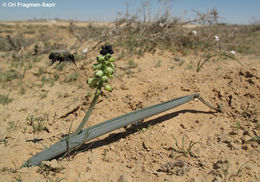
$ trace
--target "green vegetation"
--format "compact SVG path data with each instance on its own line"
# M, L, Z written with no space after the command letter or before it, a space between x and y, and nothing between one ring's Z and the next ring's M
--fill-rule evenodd
M93 78L88 78L87 82L90 88L94 89L95 87L96 89L93 100L92 101L87 112L86 113L82 121L78 127L77 128L73 135L78 135L88 120L97 102L100 95L104 95L102 89L103 87L107 92L112 92L113 88L108 84L109 80L109 77L111 80L114 76L114 69L115 67L113 63L115 59L112 55L114 52L112 48L112 46L107 44L107 45L102 46L100 53L101 54L97 56L97 63L92 64L92 70L95 71L93 75Z
M41 132L46 129L44 125L44 122L47 116L47 115L35 117L34 115L29 115L31 116L26 117L26 121L27 120L29 125L32 126L33 130L33 132L37 133Z
M55 69L59 70L57 71L62 71L64 68L66 64L67 63L63 62L61 63L56 66L55 65Z
M3 32L7 33L11 33L10 34L14 32L13 30L8 30L8 29Z
M46 177L50 175L55 176L59 173L61 172L65 169L64 167L60 165L56 167L52 167L51 165L44 164L40 164L39 168L38 168L37 172L44 175L44 177ZM60 181L63 179L57 179L55 181Z
M255 136L252 137L252 140L258 142L256 143L260 144L260 136L255 135Z
M5 94L7 95L0 95L0 104L4 104L2 105L9 104L11 102L12 102L13 99L11 98L9 98L9 94Z
M131 69L135 68L139 65L137 63L132 60L129 60L128 63L128 68Z
M16 121L11 121L9 122L8 123L8 130L12 130L17 128L18 124L19 121L14 122Z
M46 68L41 66L40 68L39 66L37 73L35 74L39 76L42 75L44 73Z
M26 34L35 34L35 31L33 30L27 30L22 33Z
M150 124L145 128L146 127L139 129L138 127L137 131L140 133L146 132L147 131L152 128L152 125Z
M216 53L212 55L207 55L206 58L202 59L204 60L199 60L197 64L196 71L199 72L203 65L211 60L212 60L212 58L216 57L220 57L229 58L236 61L237 62L241 65L243 65L236 59L235 58L235 57L229 54L225 53Z
M0 75L0 82L8 82L13 80L16 79L20 78L21 75L20 74L17 70L13 69L10 69L4 72L1 72Z
M21 175L17 175L19 176L15 176L14 179L18 182L22 182L22 180Z
M193 66L193 62L191 61L187 64L187 68L188 70L192 70Z
M155 66L155 68L162 66L161 65L162 60L158 60Z
M17 173L18 169L15 163L12 161L12 165L13 163L14 168L7 167L3 167L1 170L1 172L3 172L7 171L13 173Z
M102 160L104 161L108 161L107 157L107 153L108 151L109 150L105 149L104 148L103 152L102 156L103 154Z
M33 58L33 62L36 63L40 61L42 59L40 57L36 56L34 57Z
M40 94L40 98L43 99L47 97L48 93L44 92Z
M237 130L241 129L241 125L239 121L236 121L236 126Z
M66 77L64 81L70 83L68 82L73 82L78 80L79 74L78 72L74 72L72 73Z
M191 149L195 146L193 145L197 144L201 142L194 142L190 141L188 148L185 148L184 139L184 135L182 138L182 143L180 147L177 140L175 137L173 137L175 141L175 144L176 148L173 148L173 152L172 150L173 154L172 152L171 157L174 157L175 156L174 152L181 153L183 156L188 157L189 154L192 157L196 156L191 152Z

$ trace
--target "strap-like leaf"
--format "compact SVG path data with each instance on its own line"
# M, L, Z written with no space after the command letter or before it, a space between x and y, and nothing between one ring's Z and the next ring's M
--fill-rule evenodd
M39 165L42 161L49 160L58 156L67 151L68 151L68 145L70 150L80 145L84 142L89 141L97 137L130 124L136 123L138 121L146 118L160 113L188 102L195 98L200 98L199 94L195 93L190 95L171 100L166 102L151 106L117 117L87 128L77 135L71 135L68 140L66 145L66 139L63 139L45 150L32 157L24 163L22 167ZM69 141L69 146L68 144Z

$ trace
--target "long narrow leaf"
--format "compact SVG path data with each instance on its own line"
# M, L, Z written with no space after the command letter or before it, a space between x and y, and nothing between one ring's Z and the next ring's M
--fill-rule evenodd
M188 102L195 98L199 98L199 94L195 93L190 95L171 100L170 101L155 105L138 110L106 121L96 125L89 127L84 130L78 135L74 135L72 134L66 144L66 139L63 139L45 150L32 157L20 167L40 165L39 164L43 161L52 159L62 154L68 150L73 148L80 145L84 142L89 141L97 137L112 131L136 122L146 118L160 113ZM68 149L67 146L71 147Z
M209 55L208 55L206 59L201 63L201 62L200 60L197 64L197 70L195 71L199 72L202 67L206 62L210 61L210 59L214 57L219 56L221 57L222 56L226 58L229 58L237 62L241 65L243 64L234 57L234 56L224 53L215 53L217 54Z

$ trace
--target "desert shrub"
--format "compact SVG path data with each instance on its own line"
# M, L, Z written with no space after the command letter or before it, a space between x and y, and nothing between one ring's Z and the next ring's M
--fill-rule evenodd
M68 28L68 31L73 35L80 41L85 41L93 39L95 40L98 39L101 41L106 39L108 37L109 27L102 25L98 26L91 23L90 22L87 26L83 27L76 26L73 22L71 22Z
M43 54L45 53L49 53L54 50L62 50L67 48L66 45L57 43L56 42L54 43L50 43L49 41L45 41L47 42L44 42L43 49L41 53Z
M4 37L2 36L0 36L0 50L3 51L18 51L25 48L34 43L34 41L33 39L25 38L24 39L23 34L18 33L17 35L13 36L8 35Z

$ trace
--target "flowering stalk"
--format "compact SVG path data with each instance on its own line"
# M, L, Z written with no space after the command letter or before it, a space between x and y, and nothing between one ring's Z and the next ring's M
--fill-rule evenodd
M92 65L92 70L96 71L93 78L89 78L87 81L88 85L89 83L90 88L96 88L95 95L91 103L89 108L82 121L76 130L73 134L74 135L78 135L82 130L82 129L88 120L96 104L100 94L102 93L103 86L105 90L110 92L112 91L112 87L106 83L108 83L108 78L113 78L114 71L114 67L115 67L113 63L115 60L112 56L113 53L112 46L108 45L104 46L102 46L102 50L100 52L101 55L97 55L97 61L98 63Z

